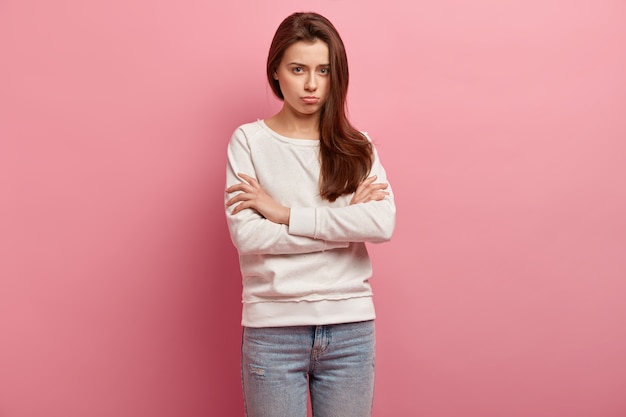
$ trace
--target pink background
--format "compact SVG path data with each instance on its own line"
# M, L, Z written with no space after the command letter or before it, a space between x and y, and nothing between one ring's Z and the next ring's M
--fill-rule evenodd
M373 136L397 194L398 220L393 242L370 248L374 259L379 338L375 415L441 417L624 417L626 411L626 2L615 0L445 1L262 1L234 2L138 0L3 0L0 9L0 417L243 416L239 371L240 280L236 255L226 229L222 199L227 141L238 124L269 116L279 108L264 80L265 56L275 27L292 11L314 9L328 16L343 34L351 65L350 114L356 125Z

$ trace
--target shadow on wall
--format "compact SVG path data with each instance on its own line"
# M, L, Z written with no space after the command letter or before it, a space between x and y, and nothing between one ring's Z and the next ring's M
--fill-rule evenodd
M209 269L207 288L205 337L207 337L209 350L207 354L209 362L208 376L209 380L208 394L213 399L207 402L211 408L209 415L237 416L243 413L240 374L240 356L241 334L240 318L241 314L241 281L237 256L235 248L231 245L224 219L216 216L211 220L209 237L212 241L209 246L209 253L207 262Z
M243 403L240 378L241 312L241 280L237 252L231 241L226 223L222 199L224 186L223 182L223 169L219 169L212 178L208 189L211 196L210 203L205 212L207 221L203 230L203 254L206 258L202 261L207 267L205 284L201 296L206 300L199 300L200 305L204 306L201 319L204 344L208 349L204 356L208 362L207 367L208 385L206 393L210 398L205 402L209 408L207 415L215 415L234 416L243 415Z

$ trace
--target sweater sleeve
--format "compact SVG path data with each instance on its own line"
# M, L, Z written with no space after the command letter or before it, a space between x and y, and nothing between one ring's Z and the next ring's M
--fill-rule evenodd
M390 194L380 201L373 201L339 207L292 207L290 216L289 231L292 235L304 236L328 241L341 242L369 242L378 243L390 240L395 227L396 209L391 185L386 189ZM374 148L374 160L370 175L377 175L376 182L388 182L385 170L381 164L376 150Z
M227 222L232 241L240 254L290 254L320 252L331 249L348 247L348 242L334 241L328 241L310 236L290 234L287 225L278 224L266 219L254 209L246 209L234 215L232 213L234 206L226 207L226 214ZM226 187L239 183L243 181L236 173L244 173L256 178L256 174L245 132L240 128L235 131L229 143L227 153ZM234 195L225 193L225 202Z

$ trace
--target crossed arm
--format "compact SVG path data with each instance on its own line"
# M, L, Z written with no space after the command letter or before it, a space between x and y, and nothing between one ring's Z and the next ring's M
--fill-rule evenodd
M347 205L316 205L285 206L290 199L280 199L272 195L266 187L261 186L256 171L265 162L261 156L256 167L251 155L263 155L273 150L258 147L255 136L249 137L243 129L238 129L233 135L228 147L227 184L224 197L228 226L233 243L241 255L266 254L272 255L308 253L344 248L355 242L383 242L390 239L395 225L395 207L392 189L375 151L373 165L369 177L362 182L351 196Z
M246 181L231 186L226 189L227 193L239 192L225 203L227 207L235 205L232 214L235 215L242 210L250 208L254 210L267 219L275 223L288 225L290 217L290 208L277 203L260 185L256 179L246 174L241 173L237 174ZM390 194L386 190L389 184L385 183L376 183L376 175L364 179L359 185L350 202L350 205L372 201L380 201Z

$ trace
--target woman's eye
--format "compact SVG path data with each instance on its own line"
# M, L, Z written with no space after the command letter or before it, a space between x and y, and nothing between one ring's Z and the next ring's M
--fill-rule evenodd
M293 70L294 73L301 73L303 70L303 68L301 67L294 67Z

